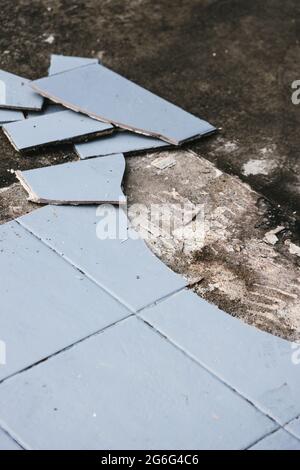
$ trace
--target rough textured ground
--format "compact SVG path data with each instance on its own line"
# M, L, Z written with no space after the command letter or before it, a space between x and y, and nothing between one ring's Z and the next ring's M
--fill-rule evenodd
M299 258L292 243L299 244L299 217L300 201L299 178L299 108L291 103L291 82L300 78L298 68L300 3L296 0L251 0L197 0L152 2L148 0L59 1L3 0L1 6L0 67L32 79L47 74L50 53L98 57L107 65L131 79L222 128L219 135L186 146L200 156L176 153L176 165L158 177L152 175L153 167L146 168L152 157L131 157L128 161L128 170L125 185L131 203L141 200L150 202L155 192L169 194L171 190L196 203L202 200L215 218L217 227L208 230L208 237L202 247L190 247L188 252L173 247L153 246L172 267L196 280L195 289L227 311L261 327L287 337L299 336L300 328L296 305L298 300ZM70 146L23 156L17 154L1 133L0 140L0 187L6 187L16 182L12 170L58 163L76 158ZM0 221L4 222L30 209L18 184L0 193ZM284 226L274 247L264 241L265 233L280 226ZM224 172L217 178L207 176L217 168ZM210 168L208 160L216 166ZM183 182L190 178L189 185Z

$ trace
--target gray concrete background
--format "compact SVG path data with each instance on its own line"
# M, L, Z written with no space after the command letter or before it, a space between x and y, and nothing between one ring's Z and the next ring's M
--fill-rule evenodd
M291 83L298 78L300 3L296 0L195 0L154 2L149 0L75 1L20 0L13 3L5 0L1 4L0 56L1 68L34 79L47 75L50 53L97 57L106 65L222 129L219 134L184 147L197 152L186 167L182 160L187 154L175 152L176 166L164 172L157 181L141 157L128 157L125 190L130 202L151 202L153 194L159 194L161 202L169 201L174 187L179 195L196 203L202 202L200 187L209 194L205 202L212 211L225 206L229 212L222 220L216 215L219 231L211 230L204 249L193 248L187 253L173 246L168 249L158 241L152 248L175 270L198 280L194 286L198 293L230 313L264 329L289 338L299 337L300 328L299 307L299 256L290 253L287 243L300 243L299 222L300 195L299 186L299 109L291 101ZM68 161L76 158L72 148L64 146L23 156L15 151L2 133L0 139L0 187L5 188L16 181L11 169L26 169ZM4 222L32 209L19 185L0 192L0 221ZM280 225L285 226L275 247L263 242L265 232ZM225 172L216 182L212 168L218 168ZM183 174L191 179L187 187L181 178ZM208 160L214 165L207 170Z

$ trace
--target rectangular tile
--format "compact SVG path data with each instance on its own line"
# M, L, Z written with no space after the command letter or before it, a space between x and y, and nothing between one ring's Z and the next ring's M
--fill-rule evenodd
M77 154L81 159L85 159L98 156L102 156L123 153L123 154L168 147L169 144L159 139L153 138L125 131L120 131L108 136L104 136L98 139L88 142L79 143L75 145L75 150Z
M225 313L201 299L197 295L190 292L184 291L161 303L155 307L147 309L141 313L142 317L215 374L265 412L282 424L299 415L300 409L300 380L299 367L294 365L292 361L292 349L290 343L247 325Z
M112 126L90 118L81 114L67 110L41 116L10 124L3 126L3 130L17 151L36 149L41 146L45 146L51 144L81 140L85 137L97 136L97 135L110 133L112 130Z
M53 166L24 171L17 171L16 176L29 194L29 199L33 202L45 204L71 204L75 205L84 204L98 204L103 203L122 204L126 204L126 198L122 192L121 185L125 169L125 160L123 155L121 154L84 161L74 162Z
M1 421L20 436L30 449L235 449L244 448L274 429L274 423L171 345L151 329L136 318L131 318L120 323L31 369L0 385L0 401L7 404L0 412Z
M0 297L1 301L0 322L0 337L3 355L0 366L0 380L49 356L77 341L129 315L128 311L105 292L23 228L16 221L0 226Z
M3 431L0 428L0 451L20 450L21 450L21 447L11 438Z
M51 54L50 65L48 72L48 76L59 73L79 67L91 64L97 64L99 60L91 58L85 58L73 56L67 56L63 55Z
M279 429L279 430L272 434L266 437L250 448L250 450L261 450L259 451L266 450L279 450L283 451L290 450L300 450L300 441L298 440L283 429Z
M24 119L24 115L21 111L6 109L0 109L0 125L10 122L14 122L17 121L22 120Z
M184 278L174 273L157 258L148 248L143 240L136 238L136 234L132 231L126 231L127 220L123 210L111 206L101 206L97 209L90 206L80 207L64 206L48 206L18 219L21 224L75 265L122 302L134 312L182 288L187 284Z
M86 114L102 121L114 124L119 127L162 139L172 144L178 144L186 140L204 135L216 131L213 126L159 97L101 65L97 64L92 64L38 80L31 83L32 89L55 102L60 103L69 108Z
M24 78L0 69L0 108L18 109L31 110L37 110L41 109L44 101L42 97L31 89L28 85L30 81Z

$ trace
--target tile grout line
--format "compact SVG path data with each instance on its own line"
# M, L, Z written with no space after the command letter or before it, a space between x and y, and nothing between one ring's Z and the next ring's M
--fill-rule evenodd
M282 430L288 433L290 436L296 438L300 443L300 439L295 436L290 432L283 427L281 425L279 428L272 431L261 438L257 440L249 446L242 450L251 450L251 448L257 444L262 441L266 438L273 435L274 434L279 431Z
M281 427L278 428L273 430L256 440L248 446L241 450L251 450L251 448L268 437L271 436L283 428Z
M241 398L270 420L277 426L277 430L283 427L276 419L269 415L267 411L265 411L242 394L232 386L226 382L220 377L217 375L204 364L172 340L162 332L140 316L136 315L138 319L152 329L158 334L165 340L167 340L170 344L195 363L224 385L231 390Z
M96 280L85 271L80 268L75 264L66 256L61 254L47 242L21 223L19 219L13 220L27 232L38 240L45 246L55 253L59 258L64 260L68 264L81 273L103 291L107 293L107 294L133 314L140 312L145 309L155 305L161 301L165 300L175 294L187 288L187 285L180 288L167 294L166 295L155 300L149 304L137 309L132 308L130 305L122 301L103 285Z

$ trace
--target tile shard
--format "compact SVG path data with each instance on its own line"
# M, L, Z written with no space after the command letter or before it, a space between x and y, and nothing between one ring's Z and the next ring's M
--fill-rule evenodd
M106 124L81 114L67 110L48 114L35 118L27 119L23 121L9 124L3 126L3 130L6 135L16 150L21 151L26 151L35 149L47 145L78 140L88 137L95 136L112 132L113 128L110 124Z
M87 339L36 367L14 377L0 385L0 402L7 404L1 411L1 418L11 430L12 428L32 450L63 450L148 449L243 449L274 430L275 424L269 419L181 352L137 318L131 317Z
M121 154L91 160L75 162L25 171L17 171L16 175L19 180L29 195L29 200L36 203L45 204L73 204L71 205L108 203L115 204L126 204L126 199L121 188L121 184L125 169L125 157Z
M89 58L85 58L74 56L68 56L62 55L52 54L50 60L50 66L48 72L48 76L64 72L72 69L91 64L95 64L99 63L98 59Z
M3 70L0 70L0 108L16 110L41 110L43 103L43 99L40 95L33 91L31 87L29 86L30 80L21 77Z
M31 82L31 87L40 94L75 111L79 111L101 121L108 122L125 129L162 139L169 143L177 145L187 140L214 132L217 129L207 122L198 118L121 76L100 64L92 64Z
M187 283L185 279L171 270L154 255L143 240L138 237L135 231L127 228L128 224L126 215L123 209L109 205L102 205L96 210L91 206L47 206L32 213L18 219L19 223L82 271L132 311L135 312L148 305L185 287Z
M1 278L0 289L1 307L0 324L1 340L7 345L6 364L0 364L0 381L5 378L42 360L80 340L131 314L128 310L92 282L75 268L66 262L43 243L14 221L0 226L0 274Z
M155 307L144 310L141 314L142 318L151 324L175 343L195 358L205 367L255 405L282 425L286 423L300 414L300 376L292 360L292 343L259 330L221 311L216 307L201 299L195 294L184 291L161 303Z
M81 159L85 159L100 156L104 156L119 153L123 153L123 154L162 148L168 148L169 144L159 139L138 134L126 131L117 131L111 135L102 137L89 142L78 143L74 147L77 154Z

